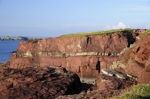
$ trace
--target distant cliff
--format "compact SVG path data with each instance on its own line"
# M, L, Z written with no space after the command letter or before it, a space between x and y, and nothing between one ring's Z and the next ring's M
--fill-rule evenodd
M26 37L19 36L15 38L17 39L15 40L21 40L25 41L29 39L30 38Z
M1 37L0 40L18 40L25 41L30 39L27 37L20 36L16 37L8 36L3 36L5 37Z

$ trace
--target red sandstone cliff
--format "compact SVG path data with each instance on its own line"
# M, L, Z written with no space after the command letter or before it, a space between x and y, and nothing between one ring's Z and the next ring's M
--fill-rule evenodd
M150 84L150 76L149 78L150 74L150 35L141 35L139 40L136 42L135 46L130 49L126 51L125 52L125 53L120 56L120 61L125 64L125 67L121 67L119 66L116 68L115 69L119 71L129 75L137 79L139 83Z
M78 96L76 95L74 96L79 98L84 97L91 98L89 97L100 98L104 98L109 97L120 94L120 91L133 85L139 83L150 84L150 78L149 80L150 70L150 57L149 59L150 49L149 47L150 43L150 35L146 35L142 34L144 30L133 30L129 31L124 31L112 33L109 35L90 35L85 37L63 38L65 37L52 38L33 40L21 42L16 52L10 56L10 62L2 66L14 69L9 69L14 72L19 70L24 71L32 71L32 67L40 67L36 69L54 66L59 68L63 67L70 71L71 71L77 74L83 82L86 80L88 81L92 79L92 81L96 79L96 84L90 89L86 92L81 92ZM65 99L72 96L68 95L70 96L58 97L58 99ZM11 73L8 68L8 72L6 69L7 74ZM5 84L4 88L10 86ZM37 75L33 73L32 76ZM36 90L40 93L39 89ZM8 79L12 79L10 76ZM43 83L40 80L39 83ZM22 76L24 77L24 73ZM24 81L27 82L29 81ZM81 84L76 84L79 85Z
M109 68L112 63L113 62L118 60L118 56L121 54L124 49L128 47L136 41L136 36L137 36L144 31L142 30L133 30L129 31L125 30L124 31L116 32L109 35L104 35L106 34L100 35L91 35L83 37L66 38L62 37L52 38L33 40L25 41L26 42L21 42L16 52L10 56L10 68L23 68L33 66L37 67L54 66L61 66L65 68L69 71L72 71L76 73L82 78L95 78L98 73L100 73L100 70L105 68Z

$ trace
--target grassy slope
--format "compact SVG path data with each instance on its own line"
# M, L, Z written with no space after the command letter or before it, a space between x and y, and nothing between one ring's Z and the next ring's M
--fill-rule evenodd
M133 29L127 28L126 29L122 29L112 30L98 31L94 32L86 32L80 33L66 34L62 35L61 37L69 38L72 37L82 37L92 35L102 35L103 34L108 35L116 32L123 31L129 31Z
M150 30L148 30L144 32L144 34L149 35L150 34Z
M135 86L131 89L133 90L127 91L129 90L125 91L121 96L120 95L118 99L150 99L150 85L143 84L139 84Z

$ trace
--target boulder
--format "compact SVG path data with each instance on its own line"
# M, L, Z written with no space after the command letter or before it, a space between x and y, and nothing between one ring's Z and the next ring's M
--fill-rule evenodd
M103 74L99 74L97 77L96 82L96 84L92 87L87 90L88 91L83 91L79 94L73 95L66 95L57 97L56 99L104 99L112 97L116 97L120 94L122 94L123 90L128 89L134 85L138 83L130 80L117 78L113 76L108 76Z
M108 89L114 90L118 90L127 88L136 83L133 82L133 81L125 79L121 79L113 76L109 76L104 74L100 74L97 76L96 83L97 89L101 91L102 90L110 90Z
M0 68L0 93L1 99L7 99L5 98L14 99L53 99L60 95L75 94L79 93L80 91L81 84L79 78L76 74L72 73L70 73L63 68L59 67L54 67L50 66L47 68L36 68L30 67L22 69L16 69L4 68Z

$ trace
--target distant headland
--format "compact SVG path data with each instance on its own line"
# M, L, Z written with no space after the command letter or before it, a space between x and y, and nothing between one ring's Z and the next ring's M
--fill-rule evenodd
M15 40L26 41L31 39L35 39L33 38L31 38L23 36L18 36L14 37L10 36L0 36L0 41L2 41Z

